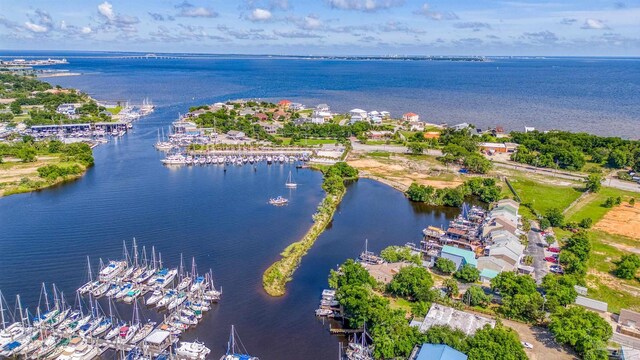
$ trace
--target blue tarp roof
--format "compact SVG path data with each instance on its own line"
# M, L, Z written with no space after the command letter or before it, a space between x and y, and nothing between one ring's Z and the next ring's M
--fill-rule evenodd
M447 345L439 344L432 344L424 343L421 348L416 359L417 360L467 360L467 355L454 349Z

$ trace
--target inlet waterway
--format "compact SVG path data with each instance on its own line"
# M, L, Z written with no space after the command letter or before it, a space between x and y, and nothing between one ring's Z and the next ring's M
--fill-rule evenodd
M364 179L351 184L333 222L304 259L284 297L272 299L261 288L262 273L278 257L281 250L304 234L311 225L311 216L323 196L320 173L309 170L297 170L289 165L226 167L212 166L173 168L163 167L160 162L162 155L153 148L158 128L168 126L178 113L201 100L189 99L169 84L180 83L175 79L165 79L167 86L157 86L155 82L136 81L136 75L113 70L108 66L91 76L91 84L83 76L49 80L81 89L100 99L141 99L146 96L152 97L158 105L156 112L136 123L134 129L125 136L95 149L95 165L80 180L39 192L9 196L0 200L0 289L12 305L15 294L21 294L24 303L33 312L38 303L41 283L54 284L66 294L68 302L73 303L73 291L86 280L86 256L90 256L95 269L99 259L116 259L122 257L122 240L130 244L133 237L149 251L153 244L167 266L177 266L181 252L188 261L194 256L200 272L212 268L216 284L223 287L223 298L196 328L183 335L184 340L200 339L212 349L212 358L224 352L231 323L235 324L245 346L260 359L331 359L337 354L338 339L328 333L328 326L314 316L321 290L326 287L328 270L362 252L366 238L372 251L378 251L389 245L418 241L423 226L444 224L457 213L456 209L443 210L411 204L402 194L384 185ZM289 206L277 208L267 205L268 198L278 195L290 197ZM289 170L293 171L299 188L287 191L284 186ZM206 101L227 100L229 94L212 94ZM153 310L143 308L142 317L153 317ZM130 317L130 306L119 306L120 311Z

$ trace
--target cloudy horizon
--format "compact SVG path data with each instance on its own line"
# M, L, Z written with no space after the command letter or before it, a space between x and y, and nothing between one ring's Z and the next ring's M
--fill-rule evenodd
M325 55L393 55L596 56L640 56L640 3L636 1L507 1L461 1L453 3L437 0L430 1L398 0L329 0L307 1L283 0L244 0L235 2L183 0L164 0L148 3L113 0L52 2L45 0L35 0L4 4L0 22L0 48L7 50L80 50L220 54Z

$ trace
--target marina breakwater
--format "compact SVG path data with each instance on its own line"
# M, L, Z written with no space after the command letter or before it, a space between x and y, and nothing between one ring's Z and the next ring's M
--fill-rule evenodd
M313 216L314 224L304 236L302 239L287 246L281 254L282 258L271 265L263 274L263 288L270 296L283 296L286 291L286 284L290 281L293 274L298 267L303 257L313 245L317 239L331 221L336 210L346 192L345 188L337 194L330 194L329 192L319 205L316 212Z
M287 246L281 254L282 258L270 266L263 274L263 288L270 296L283 296L286 291L286 284L292 279L292 275L298 267L303 257L314 244L317 239L323 232L332 220L337 208L346 192L346 188L344 182L348 180L357 179L358 171L343 162L340 162L327 167L315 167L323 171L324 177L322 188L326 191L326 195L317 207L317 211L313 216L313 225L302 239Z

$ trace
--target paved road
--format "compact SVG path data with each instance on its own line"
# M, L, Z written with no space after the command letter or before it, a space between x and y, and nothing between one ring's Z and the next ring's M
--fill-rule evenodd
M528 245L525 254L533 257L534 274L537 283L540 284L543 278L549 271L547 263L545 259L545 241L537 230L539 226L536 221L531 221L531 230L527 233Z

